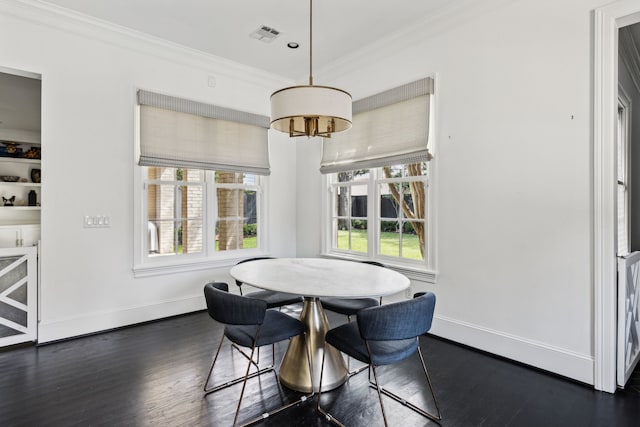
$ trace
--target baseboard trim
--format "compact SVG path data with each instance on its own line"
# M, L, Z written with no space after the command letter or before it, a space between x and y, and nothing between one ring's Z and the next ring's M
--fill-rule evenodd
M430 334L502 357L590 385L594 385L594 357L582 354L558 347L484 327L442 316L434 316L434 321Z
M131 307L121 310L88 314L49 321L41 321L38 326L38 345L97 333L128 326L188 313L205 309L204 298L200 295L169 301L164 301L154 304L142 306Z

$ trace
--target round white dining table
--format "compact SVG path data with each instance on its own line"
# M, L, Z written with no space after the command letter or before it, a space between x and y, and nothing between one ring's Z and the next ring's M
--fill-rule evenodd
M324 337L330 326L320 303L319 297L334 297L355 298L385 296L399 293L410 287L410 279L394 270L365 263L325 258L277 258L275 259L262 259L239 264L231 268L230 275L235 279L252 286L262 289L304 295L304 301L300 319L308 326L307 344L311 358L311 364L313 383L310 383L309 366L304 340L300 337L295 337L291 340L280 367L279 377L283 385L295 390L306 392L319 389L323 354L325 358L322 391L331 390L343 384L348 375L347 367L339 351L329 345L324 352Z

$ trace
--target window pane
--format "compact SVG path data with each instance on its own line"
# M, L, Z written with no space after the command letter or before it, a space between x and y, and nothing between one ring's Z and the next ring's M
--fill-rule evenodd
M176 181L184 181L197 182L202 181L203 171L196 169L189 169L166 167L147 167L147 176L149 180Z
M422 252L424 247L424 239L422 238L424 235L424 223L422 222L412 221L414 222L405 222L403 227L402 240L402 252L401 256L404 258L420 260L425 258L424 257Z
M180 227L175 224L174 220L170 219L168 220L157 220L149 222L149 253L162 255L179 253L181 245L179 241L180 236L178 232Z
M390 189L394 189L400 195L400 184L382 184L380 187L380 214L381 218L391 218L395 219L400 217L400 208L396 200L390 191Z
M226 220L220 219L216 225L217 234L216 237L216 251L234 250L243 248L242 227L242 221L234 220Z
M203 180L203 171L194 169L179 169L178 171L180 172L179 176L181 181L198 182Z
M351 221L351 245L350 249L358 252L367 253L368 249L368 242L367 221L365 220L355 219Z
M341 221L336 219L333 224L335 243L337 249L348 250L349 248L349 233L348 226L342 227L339 225Z
M238 184L243 183L244 177L243 173L228 172L220 171L215 171L215 183L227 183Z
M345 217L349 215L349 187L337 187L336 196L335 207L336 211L335 215L341 217Z
M411 215L415 215L415 211L413 203L413 198L411 193L408 193L408 188L406 188L404 193L403 194L404 203L403 205L406 209L408 208ZM402 209L400 209L400 214L401 218L407 218L407 213ZM409 187L410 183L403 183L402 185L405 187ZM411 218L413 217L408 217Z
M181 253L201 253L203 249L203 221L198 219L199 220L187 220L181 222L179 232L179 242L181 245Z
M400 255L400 244L399 221L381 221L380 226L380 233L379 252L383 255L399 257Z
M244 191L237 189L217 188L218 219L216 228L217 232L216 240L217 240L216 250L222 251L229 250L233 250L242 248L244 218L242 215L244 211Z
M243 224L243 238L242 249L250 249L258 247L257 246L258 232L257 222L252 224Z
M405 165L400 164L402 165L395 165L383 168L385 178L399 178L405 176L406 176L404 172L405 170Z
M216 192L218 211L218 220L216 224L216 251L222 251L253 248L257 248L258 231L257 222L257 191L233 188L217 188ZM217 173L216 178L220 185L224 181L243 181L243 174Z
M358 170L337 173L337 182L365 181L369 179L369 171L366 169L362 170Z
M384 176L386 178L398 178L412 176L427 176L427 162L420 162L422 163L403 164L395 165L381 168L382 171L381 176Z
M360 185L351 186L351 217L367 218L367 187Z
M202 252L202 220L203 198L202 186L196 185L190 186L167 184L149 184L147 188L148 244L149 254L163 254L195 253ZM157 173L161 169L172 169L170 168L155 168ZM188 229L189 235L183 234ZM193 222L190 226L188 219Z
M244 190L244 195L243 206L244 210L243 215L243 249L257 248L258 230L257 198L257 192L253 190Z

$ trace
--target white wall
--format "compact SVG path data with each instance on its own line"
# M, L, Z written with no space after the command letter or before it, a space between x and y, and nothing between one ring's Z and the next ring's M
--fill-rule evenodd
M320 216L322 209L321 191L322 187L322 179L319 171L322 146L319 138L310 138L302 137L297 139L297 154L296 158L297 180L296 198L297 224L296 230L297 250L296 257L314 257L320 254L322 225Z
M228 268L134 279L132 274L133 256L133 226L134 112L136 89L141 88L260 114L268 114L269 95L274 89L291 83L257 71L205 56L181 52L172 47L136 40L126 35L110 33L21 5L0 3L0 65L42 74L42 249L39 341L44 342L204 308L202 286L209 279L230 280ZM295 216L285 195L295 193L295 153L285 139L275 137L271 142L273 173L269 184L274 192L267 209L273 254L278 256L295 255ZM83 229L83 215L110 215L113 227L106 229ZM207 86L208 75L214 75L218 83L214 89Z
M608 2L604 0L524 1L511 1L458 22L436 23L438 34L428 25L409 34L414 42L404 49L407 40L398 39L394 45L380 46L341 64L340 70L327 70L315 80L350 91L356 99L435 73L436 85L436 110L434 151L437 174L432 180L438 196L436 202L438 278L436 284L413 282L413 290L431 290L437 295L436 318L432 333L589 383L593 383L593 317L591 239L591 67L591 10ZM319 252L314 228L298 228L298 254ZM313 170L298 168L298 181L314 183ZM308 220L321 221L318 214Z

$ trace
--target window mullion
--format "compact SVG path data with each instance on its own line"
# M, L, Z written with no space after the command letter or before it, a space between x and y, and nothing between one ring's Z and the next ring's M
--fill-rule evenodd
M379 246L379 235L380 231L379 216L379 207L380 199L378 186L376 181L377 175L377 169L371 169L369 175L369 179L367 195L367 210L368 214L367 218L368 224L367 231L368 229L368 249L367 253L368 257L376 258L378 256Z
M216 185L213 185L215 172L211 171L205 171L205 178L203 196L206 199L202 202L205 208L203 214L203 233L206 235L203 237L204 251L208 257L212 257L215 253L215 225L217 221L217 198L214 193L216 189Z

